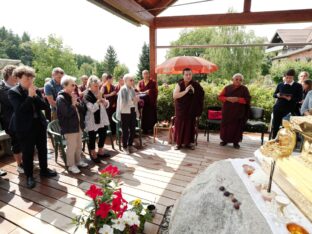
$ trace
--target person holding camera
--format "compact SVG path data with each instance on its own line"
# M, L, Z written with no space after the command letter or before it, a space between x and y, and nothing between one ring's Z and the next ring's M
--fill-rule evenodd
M173 93L173 98L175 102L175 120L174 127L175 125L174 139L176 143L175 149L177 150L184 146L193 150L195 149L194 140L195 133L196 117L200 116L203 110L204 91L200 84L192 79L192 72L190 68L185 68L183 71L183 79L180 80L176 86Z
M24 171L27 178L27 188L35 188L36 183L33 177L33 159L35 146L37 149L40 168L40 175L44 177L53 177L58 174L54 171L48 169L47 156L47 121L41 110L45 110L47 105L42 97L41 92L37 90L33 83L33 80L35 76L35 72L32 68L25 66L20 66L14 70L13 75L17 77L19 84L10 89L8 93L9 100L13 108L13 113L9 128L11 131L15 132L21 146Z

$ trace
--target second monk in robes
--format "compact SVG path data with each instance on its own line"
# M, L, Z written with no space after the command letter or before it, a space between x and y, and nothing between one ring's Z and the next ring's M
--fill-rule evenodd
M250 103L251 97L248 88L242 84L244 78L242 74L236 73L232 78L233 83L225 87L219 96L220 101L223 103L222 112L222 120L221 124L220 137L222 141L219 145L224 146L229 143L233 143L235 149L239 149L240 147L239 142L241 142L243 137L243 132L244 128L249 116Z
M138 85L138 89L140 93L141 99L144 100L144 104L142 114L142 128L144 133L148 133L148 132L152 131L154 126L157 121L157 96L158 92L156 82L150 79L150 75L148 70L144 70L142 73L143 80L140 81Z
M200 116L203 110L204 91L198 82L192 80L192 70L186 67L183 71L183 79L178 82L173 93L173 97L175 101L175 120L174 127L175 125L174 139L176 143L175 149L178 150L183 146L195 150L194 141L195 131L196 117Z

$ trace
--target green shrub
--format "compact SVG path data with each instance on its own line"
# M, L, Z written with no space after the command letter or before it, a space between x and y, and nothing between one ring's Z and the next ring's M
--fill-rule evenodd
M270 86L262 85L258 83L248 84L247 86L249 90L252 97L251 105L263 108L265 112L265 121L269 123L272 110L274 103L273 93L275 87ZM172 95L174 90L175 84L167 86L159 86L158 101L157 110L158 120L170 120L171 117L174 116L174 103ZM205 92L204 104L204 108L200 120L200 127L205 126L205 121L207 117L207 112L208 106L220 106L221 102L218 100L218 96L224 87L226 85L220 84L210 83L204 82L200 82Z
M294 61L286 60L288 61L284 61L273 63L273 64L270 70L270 74L271 74L273 80L277 83L281 82L282 80L283 75L287 70L292 68L295 69L296 73L296 76L298 76L301 71L307 71L310 75L311 78L312 74L312 62L302 61Z

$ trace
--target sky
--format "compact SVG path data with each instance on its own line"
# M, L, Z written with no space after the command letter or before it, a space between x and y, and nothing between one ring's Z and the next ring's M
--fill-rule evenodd
M0 25L12 30L20 35L25 31L31 35L31 39L44 38L51 34L53 34L63 39L65 45L71 47L74 53L88 55L98 60L103 60L108 46L112 45L115 49L118 55L119 62L127 65L132 73L136 72L142 47L145 41L148 43L148 28L145 26L138 27L85 0L0 0ZM160 16L224 13L231 7L237 12L241 12L243 8L243 0L214 0L186 6L172 7L163 12ZM252 0L252 11L258 11L279 10L312 8L312 0ZM273 36L276 29L293 28L304 28L312 25L312 22L303 24L286 24L254 26L247 26L247 30L254 30L257 36L267 37L269 41ZM183 29L160 29L157 33L157 45L168 45L173 41L179 38L179 34ZM158 49L157 63L159 64L165 60L166 49ZM192 2L197 0L179 0L176 4Z

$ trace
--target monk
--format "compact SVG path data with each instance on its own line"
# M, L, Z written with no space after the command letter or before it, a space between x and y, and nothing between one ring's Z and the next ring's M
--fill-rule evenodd
M242 74L236 73L232 78L232 84L225 87L219 96L219 100L223 103L222 112L222 120L221 124L220 137L222 141L219 145L224 146L229 143L233 143L234 148L239 149L240 147L239 142L241 142L243 137L243 132L247 119L248 121L249 113L251 96L250 96L248 88L242 84L244 78Z
M137 88L139 92L141 100L143 100L144 104L142 112L142 129L144 133L148 133L152 131L154 126L157 121L157 97L158 91L156 82L150 79L150 75L148 70L143 70L142 75L143 79L138 83L138 87Z
M204 90L198 82L192 80L192 72L190 68L185 68L183 71L183 79L180 80L176 86L173 93L173 98L175 102L175 120L174 127L175 125L174 139L176 143L175 150L179 150L182 146L194 150L195 148L194 142L195 132L196 117L200 116L203 110Z
M115 133L116 129L115 123L112 119L112 116L115 111L116 113L117 97L117 93L113 84L113 78L111 75L107 75L105 84L102 85L101 91L103 95L104 98L109 101L110 105L109 106L106 110L108 115L111 128L113 134Z

